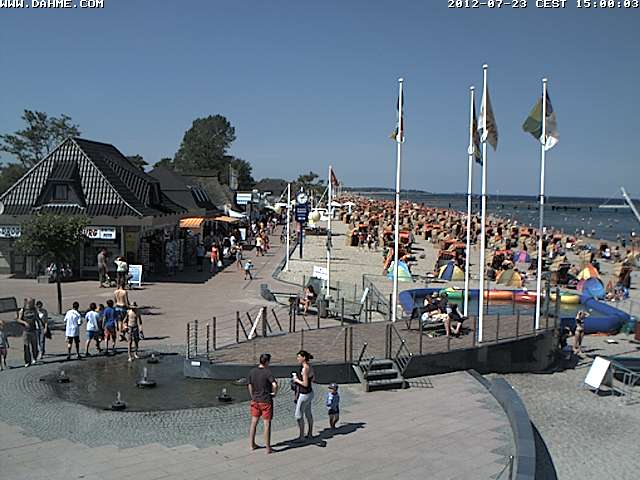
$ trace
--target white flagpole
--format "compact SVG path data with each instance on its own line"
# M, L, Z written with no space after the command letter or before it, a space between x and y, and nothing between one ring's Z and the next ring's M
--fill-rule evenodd
M477 335L478 343L482 342L483 331L484 309L485 270L486 227L486 183L487 161L487 113L487 76L488 64L483 64L483 105L482 107L483 115L482 155L483 160L482 169L481 214L480 263L479 296L478 330Z
M327 241L330 242L331 236L331 221L332 213L331 215L332 191L332 168L330 164L329 168L328 179L328 227L327 225L328 232L328 236ZM326 248L327 277L326 288L326 292L325 296L330 298L330 269L331 257L330 246L328 242Z
M542 264L544 255L543 248L544 209L545 172L546 150L546 104L547 78L542 78L542 134L540 139L541 145L541 159L540 182L540 195L539 199L540 205L539 210L539 230L537 267L536 290L535 328L536 330L540 328L541 296Z
M396 184L395 199L395 220L394 243L394 261L393 282L392 305L392 322L396 322L397 318L398 286L399 241L399 226L400 204L400 182L403 127L402 123L403 93L403 79L399 77L398 118L398 130L396 138L397 146Z
M470 269L470 239L472 199L472 178L473 172L474 150L475 146L473 140L474 136L473 127L474 87L470 86L470 106L469 129L468 164L468 178L467 201L466 243L465 274L464 302L463 305L463 316L468 316L469 289Z
M289 269L290 242L290 222L291 214L290 216L291 204L291 184L289 183L287 187L287 211L286 234L286 251L285 253L286 257L284 271L288 271Z

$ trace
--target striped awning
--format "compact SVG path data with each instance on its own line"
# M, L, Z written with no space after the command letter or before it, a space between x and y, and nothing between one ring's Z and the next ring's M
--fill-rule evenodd
M204 221L204 217L191 217L187 218L184 218L180 220L180 228L184 228L191 229L201 228L202 225Z
M223 215L212 218L211 220L219 222L231 223L235 223L239 221L239 219L237 218L232 217L224 215Z

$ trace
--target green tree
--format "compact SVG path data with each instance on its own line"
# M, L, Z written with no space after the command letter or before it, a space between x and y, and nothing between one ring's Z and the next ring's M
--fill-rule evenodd
M169 157L165 157L161 159L153 166L158 167L162 167L166 168L170 170L174 170L175 168L173 159Z
M22 117L26 124L26 129L16 131L14 134L6 134L0 135L0 150L13 155L25 167L30 168L45 157L54 148L69 136L80 136L79 125L73 124L70 117L64 114L59 117L50 117L44 112L25 110Z
M292 187L296 192L302 189L306 192L317 196L321 196L324 190L324 181L318 177L319 175L311 171L306 174L301 174L293 183Z
M174 163L176 171L189 173L201 171L212 172L216 174L220 180L228 177L228 162L225 158L227 150L235 139L235 129L222 114L195 119L192 125L185 133L179 149L175 156Z
M83 231L87 226L89 222L88 218L84 216L72 216L43 213L31 217L28 221L21 226L21 234L16 243L17 250L25 255L36 256L44 264L55 264L56 272L60 272L63 265L72 262L85 236ZM61 277L58 273L55 277L57 287L58 305L58 312L62 314L62 300Z
M27 172L27 168L20 164L16 163L9 163L2 166L0 166L0 195L6 191L19 179Z
M230 157L229 163L231 167L235 169L238 173L238 190L248 190L252 189L255 184L255 180L252 176L252 167L250 163L244 160L234 157ZM222 182L228 184L228 177Z
M137 154L135 155L125 157L129 160L130 163L144 171L144 167L148 165L148 164L141 155Z

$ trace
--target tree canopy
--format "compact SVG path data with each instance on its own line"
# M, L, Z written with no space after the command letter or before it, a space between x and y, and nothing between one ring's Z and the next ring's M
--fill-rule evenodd
M195 120L190 128L185 133L178 151L175 156L174 163L175 169L180 172L192 173L199 171L215 172L220 179L226 178L228 174L228 163L225 159L227 151L236 137L234 128L228 120L222 115L214 115L203 118L199 118Z
M50 117L44 112L24 110L22 117L27 127L12 134L0 134L0 150L14 156L23 167L29 168L33 166L47 155L59 144L69 136L80 136L80 131L78 125L72 123L72 119L63 113L60 117Z
M22 177L27 170L27 168L20 164L16 163L9 163L0 167L0 195L10 188L14 183Z

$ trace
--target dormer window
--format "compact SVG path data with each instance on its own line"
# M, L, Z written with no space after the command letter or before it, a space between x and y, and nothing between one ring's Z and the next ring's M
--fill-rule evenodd
M68 201L69 199L69 186L65 184L58 184L54 186L54 190L53 201Z

